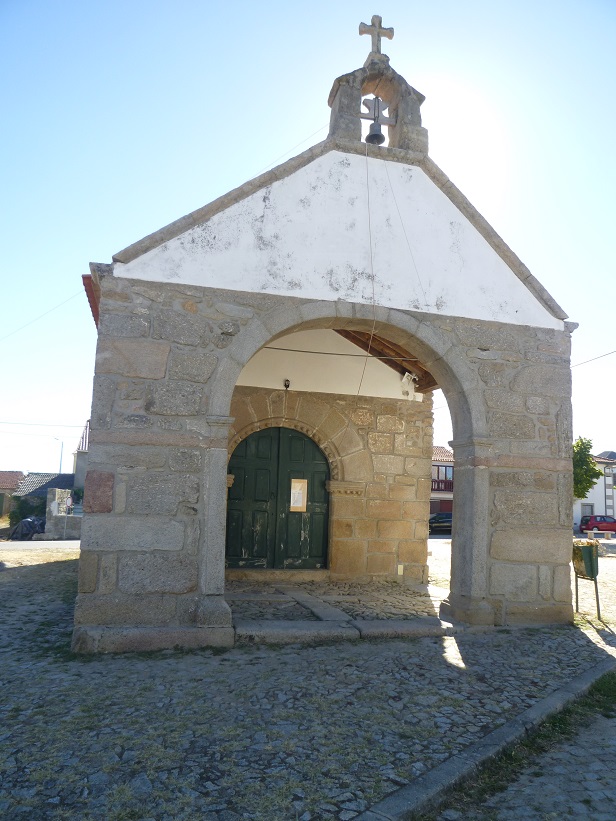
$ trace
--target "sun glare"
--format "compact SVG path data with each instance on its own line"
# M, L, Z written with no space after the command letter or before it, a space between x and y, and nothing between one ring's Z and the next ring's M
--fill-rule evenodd
M455 637L443 637L443 657L448 663L461 669L466 669L466 666L459 651L459 650Z
M514 157L510 123L497 98L492 99L481 93L469 83L449 75L436 74L424 77L426 100L422 107L422 122L429 132L431 156L456 185L468 195L472 203L474 199L489 201L500 210L507 200L513 169Z

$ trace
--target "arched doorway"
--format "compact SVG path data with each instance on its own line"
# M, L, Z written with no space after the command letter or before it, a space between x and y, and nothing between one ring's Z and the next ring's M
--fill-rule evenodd
M328 527L328 494L325 486L329 478L329 466L325 455L309 437L298 431L283 427L269 427L252 434L238 444L231 457L228 470L234 478L229 490L227 510L226 565L233 568L292 569L318 569L327 567Z

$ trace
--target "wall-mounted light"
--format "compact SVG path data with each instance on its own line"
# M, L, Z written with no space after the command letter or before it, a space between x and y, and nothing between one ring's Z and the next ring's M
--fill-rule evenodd
M283 383L285 390L288 390L290 387L290 381L287 377L287 379L285 379Z

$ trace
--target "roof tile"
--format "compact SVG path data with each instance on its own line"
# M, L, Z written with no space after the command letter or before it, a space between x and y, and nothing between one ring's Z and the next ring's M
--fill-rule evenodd
M34 473L28 473L22 480L13 494L15 496L38 496L46 498L48 488L72 489L74 484L74 474Z

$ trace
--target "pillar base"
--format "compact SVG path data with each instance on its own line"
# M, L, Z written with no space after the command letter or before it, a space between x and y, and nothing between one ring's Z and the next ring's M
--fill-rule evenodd
M130 652L149 652L168 649L193 649L205 647L233 647L235 640L235 632L233 628L204 627L200 628L175 627L171 628L157 627L133 628L124 628L89 626L81 626L74 629L71 648L73 652L86 654Z
M538 603L506 602L502 611L504 615L503 622L508 625L538 625L561 624L573 624L574 614L572 603Z
M442 620L450 622L454 621L458 621L473 625L495 625L495 611L493 606L489 602L484 599L477 599L464 596L460 596L450 593L448 597L440 605L439 615Z
M200 595L197 600L196 623L199 627L226 628L232 628L232 612L230 607L225 600L224 595Z

